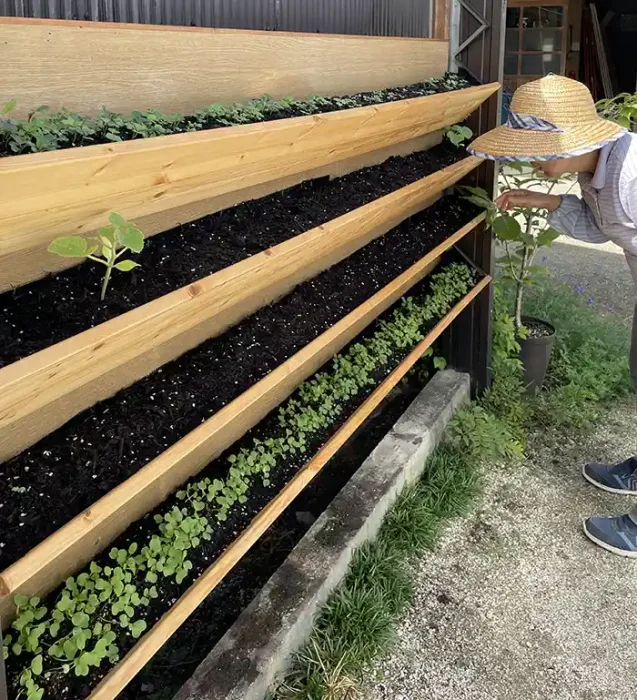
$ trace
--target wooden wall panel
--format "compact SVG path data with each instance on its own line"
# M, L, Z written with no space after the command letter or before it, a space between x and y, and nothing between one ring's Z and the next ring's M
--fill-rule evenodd
M448 43L436 40L252 31L28 19L2 18L0 22L0 104L15 98L18 103L17 116L25 116L39 105L46 104L55 110L64 108L83 114L97 113L104 105L112 111L126 113L136 110L159 109L165 112L190 112L211 103L241 101L267 94L277 98L290 95L300 98L313 94L340 95L420 82L429 77L439 77L446 71L448 62Z

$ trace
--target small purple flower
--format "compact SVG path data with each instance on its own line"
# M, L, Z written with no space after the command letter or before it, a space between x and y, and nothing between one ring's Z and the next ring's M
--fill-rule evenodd
M584 290L583 286L575 286L575 291L578 293L583 293L584 291Z
M542 262L545 263L548 259L547 255L542 257Z
M589 297L588 302L589 304L593 304L594 303L594 299L591 297Z

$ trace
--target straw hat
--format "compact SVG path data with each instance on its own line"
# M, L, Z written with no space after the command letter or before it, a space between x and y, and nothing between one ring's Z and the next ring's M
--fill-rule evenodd
M588 88L580 82L562 76L552 75L522 85L514 94L507 123L477 138L469 148L470 152L480 157L495 160L521 160L532 161L551 160L579 155L596 150L620 137L626 131L620 126L597 115L594 101Z

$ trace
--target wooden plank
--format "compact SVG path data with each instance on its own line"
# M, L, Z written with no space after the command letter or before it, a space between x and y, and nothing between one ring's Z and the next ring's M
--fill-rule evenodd
M112 395L209 338L216 336L263 306L281 297L297 285L333 265L427 206L449 186L458 181L480 163L480 159L469 157L427 177L269 249L8 366L0 370L0 462L17 454L95 403Z
M441 40L448 41L449 37L451 4L450 0L432 0L434 3L433 7L434 21L434 30L433 34L434 38Z
M420 137L462 120L498 89L497 83L447 93L327 114L128 142L12 157L0 160L0 290L23 284L42 275L42 270L33 268L31 250L43 251L54 236L72 233L90 233L105 224L109 211L118 211L130 220L137 220L337 163Z
M162 232L247 201L258 199L289 188L307 180L325 177L340 177L361 168L379 164L393 156L405 156L417 151L429 149L442 141L443 131L441 130L385 148L309 171L294 174L285 178L271 181L257 186L238 190L225 194L138 218L136 222L147 236ZM10 287L10 277L2 278L2 271L13 270L14 279L21 276L21 270L27 271L28 280L40 278L48 274L56 273L78 264L78 260L51 255L44 246L19 251L14 254L9 254L4 264L0 258L0 291Z
M444 317L438 325L427 335L354 413L316 455L293 478L223 553L182 596L148 633L144 635L123 660L106 676L89 697L89 700L113 700L130 682L235 566L355 432L376 409L383 400L457 316L464 309L490 284L491 278L486 277Z
M115 112L129 113L135 110L158 109L165 112L192 112L211 103L242 101L268 94L278 98L290 95L300 98L313 94L340 95L420 82L429 77L441 77L447 68L448 46L446 42L427 39L331 35L86 22L0 18L0 105L15 98L18 104L16 115L23 118L44 102L56 111L62 108L82 114L95 114L104 106Z
M158 505L182 483L196 474L261 420L292 393L300 383L317 371L326 361L360 333L365 327L427 274L441 254L459 241L485 218L482 214L462 228L388 285L237 398L208 420L32 550L0 575L0 618L6 625L14 614L13 600L14 594L45 595L96 556L133 522Z

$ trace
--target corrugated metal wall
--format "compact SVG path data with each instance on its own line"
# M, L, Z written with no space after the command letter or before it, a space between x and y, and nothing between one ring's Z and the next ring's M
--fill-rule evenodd
M432 0L0 0L0 16L36 17L68 19L252 29L420 37L430 37Z

